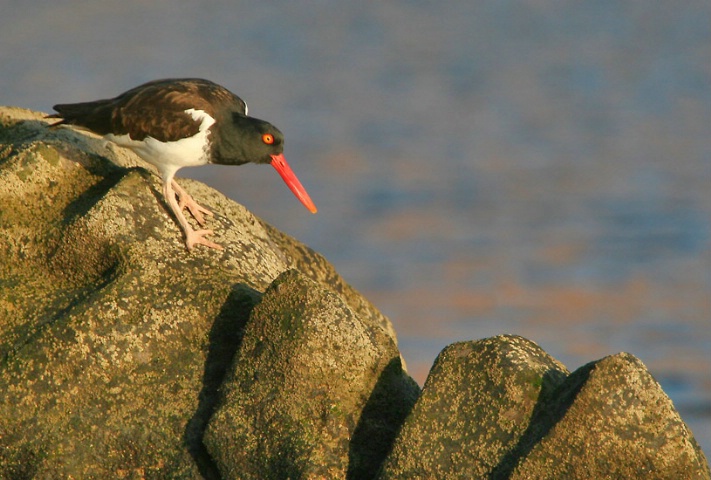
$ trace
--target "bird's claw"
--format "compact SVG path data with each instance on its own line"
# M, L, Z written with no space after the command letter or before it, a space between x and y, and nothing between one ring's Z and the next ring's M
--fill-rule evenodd
M211 211L203 207L193 200L192 197L184 195L180 197L179 201L179 205L180 209L187 209L196 221L202 226L204 226L206 222L202 214L212 216L213 214Z
M206 222L202 214L212 216L213 214L211 211L200 205L173 179L171 182L173 188L178 199L178 205L181 211L187 209L200 226L204 226Z
M223 247L205 238L206 235L214 234L212 230L191 230L186 231L186 243L188 250L192 250L193 246L198 244L202 245L219 250L223 250Z

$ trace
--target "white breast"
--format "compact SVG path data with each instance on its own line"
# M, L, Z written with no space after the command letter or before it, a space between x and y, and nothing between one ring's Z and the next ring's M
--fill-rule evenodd
M128 134L122 135L106 134L105 138L123 147L130 148L144 160L156 166L164 178L172 178L176 171L182 167L197 166L208 163L209 157L208 146L209 127L215 123L214 118L202 110L190 109L184 111L195 120L201 122L199 130L195 135L172 142L161 142L150 136L140 141L132 140Z

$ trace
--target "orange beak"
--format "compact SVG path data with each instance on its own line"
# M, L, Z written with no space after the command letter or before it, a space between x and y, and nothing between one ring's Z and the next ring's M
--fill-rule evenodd
M280 175L289 188L294 194L311 213L316 213L317 209L306 191L287 163L283 154L271 156L272 160L271 164Z

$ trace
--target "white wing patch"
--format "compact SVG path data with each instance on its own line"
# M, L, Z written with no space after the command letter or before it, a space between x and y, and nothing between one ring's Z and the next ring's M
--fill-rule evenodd
M244 115L247 116L248 116L248 107L246 103L247 102L244 102L245 106L245 108Z
M128 134L122 135L106 134L105 138L112 141L120 146L131 149L143 159L157 167L164 179L171 179L177 170L183 167L196 166L207 164L209 159L208 155L209 147L209 128L215 123L215 119L204 111L191 108L184 111L195 120L201 122L198 133L193 136L170 142L161 142L150 136L141 141L132 140Z

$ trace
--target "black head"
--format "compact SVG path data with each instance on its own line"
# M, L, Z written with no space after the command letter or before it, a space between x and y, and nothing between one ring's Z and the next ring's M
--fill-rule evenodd
M278 155L283 152L284 144L284 137L281 131L268 122L244 115L233 111L230 116L217 122L213 128L213 134L218 134L212 140L213 148L212 163L231 165L237 165L251 162L265 164L271 163L274 155Z
M312 213L316 213L317 209L310 197L289 166L283 154L284 140L283 134L271 124L265 121L246 116L239 112L232 112L229 117L218 120L212 127L212 152L211 159L212 163L231 165L237 165L250 162L264 164L271 164L276 170L293 193Z

